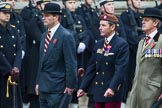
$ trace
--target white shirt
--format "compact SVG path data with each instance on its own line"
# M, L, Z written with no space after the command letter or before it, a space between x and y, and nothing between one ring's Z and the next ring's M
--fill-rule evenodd
M57 25L48 30L49 31L51 31L50 36L50 38L51 40L54 35L56 31L60 25L60 23L57 24Z
M149 36L150 38L148 43L148 45L157 33L159 31L156 30L151 33L149 34L146 34L146 36Z
M111 36L105 38L106 41L107 39L109 43L115 34L115 31Z

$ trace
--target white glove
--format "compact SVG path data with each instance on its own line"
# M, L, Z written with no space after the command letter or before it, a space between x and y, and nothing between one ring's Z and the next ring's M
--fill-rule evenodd
M78 48L77 47L77 52L78 54L84 52L85 48L86 50L86 45L84 43L80 42Z
M25 55L25 51L22 50L22 59L23 59Z

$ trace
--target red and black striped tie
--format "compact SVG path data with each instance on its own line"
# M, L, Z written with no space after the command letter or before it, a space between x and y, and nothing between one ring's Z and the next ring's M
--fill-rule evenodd
M48 46L50 42L50 35L51 31L48 31L47 35L46 35L44 48L44 53L46 53Z

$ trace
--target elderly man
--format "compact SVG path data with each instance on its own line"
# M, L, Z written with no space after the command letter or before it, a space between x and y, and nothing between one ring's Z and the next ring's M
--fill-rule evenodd
M94 48L92 56L90 62L86 71L86 75L83 77L83 81L77 93L77 97L83 96L85 92L89 89L89 85L93 82L94 82L92 87L95 105L95 108L120 108L121 105L123 85L123 80L128 62L129 52L129 48L127 42L123 39L117 36L115 33L116 24L118 23L118 18L113 15L108 14L104 14L100 16L100 28L99 26L100 31L100 35L104 37L104 38L97 42Z
M17 30L15 26L16 25L11 25L9 22L10 19L10 15L12 11L12 6L10 3L2 2L0 4L0 89L1 87L0 94L0 108L13 108L11 107L18 108L22 108L21 96L20 92L19 81L19 75L21 67L22 57L21 59L22 53L21 43L20 38Z
M162 15L159 9L153 8L146 8L142 17L143 17L142 22L142 30L146 33L144 38L139 42L137 54L136 65L136 72L132 89L128 97L126 104L126 108L151 108L151 107L154 102L155 101L161 98L162 98L162 73L161 65L162 63L161 59L162 55L162 34L161 36L158 30L159 26L160 27L162 19ZM161 108L162 108L162 106L158 107Z

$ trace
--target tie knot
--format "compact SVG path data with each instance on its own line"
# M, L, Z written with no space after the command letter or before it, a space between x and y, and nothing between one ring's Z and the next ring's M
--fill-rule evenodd
M146 40L148 40L152 38L150 36L146 36Z
M108 46L109 42L107 38L106 37L105 40L105 44L107 44Z

